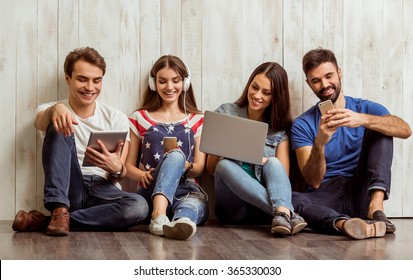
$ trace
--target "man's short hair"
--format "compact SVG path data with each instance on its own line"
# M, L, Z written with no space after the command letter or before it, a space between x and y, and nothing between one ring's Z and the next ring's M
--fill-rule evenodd
M106 64L104 58L93 48L87 47L83 47L85 48L79 48L75 49L69 53L66 57L64 65L64 72L70 77L71 77L75 63L80 60L82 60L96 66L102 70L104 76L106 69Z
M303 70L306 76L310 70L315 68L324 63L329 62L330 62L335 65L336 69L338 69L338 66L337 61L335 55L332 51L326 49L320 48L315 49L311 50L305 54L303 58L302 63Z

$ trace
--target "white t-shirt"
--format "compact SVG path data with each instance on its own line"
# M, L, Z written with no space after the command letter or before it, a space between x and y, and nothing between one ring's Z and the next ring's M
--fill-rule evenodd
M108 105L96 101L96 106L94 114L90 117L86 119L83 119L76 115L70 106L67 99L60 101L60 102L67 106L72 112L78 123L74 128L75 141L76 145L78 161L83 175L97 175L107 179L109 179L110 174L98 167L90 166L92 167L83 167L82 165L85 154L87 144L92 131L129 131L125 140L130 141L129 128L130 130L128 117L124 113L117 109ZM35 112L35 117L39 111L40 112L54 105L59 102L49 102L38 106ZM43 140L43 138L46 132L40 131Z

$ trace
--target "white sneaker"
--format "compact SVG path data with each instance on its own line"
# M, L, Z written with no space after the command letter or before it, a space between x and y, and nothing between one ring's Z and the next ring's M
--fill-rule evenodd
M193 222L188 218L184 217L169 223L165 224L164 223L163 230L165 237L183 240L185 240L191 237L195 234L196 230L196 224Z
M155 219L154 221L152 218L149 226L149 230L152 234L157 235L164 235L163 226L168 223L170 223L170 221L168 217L166 215L162 214Z

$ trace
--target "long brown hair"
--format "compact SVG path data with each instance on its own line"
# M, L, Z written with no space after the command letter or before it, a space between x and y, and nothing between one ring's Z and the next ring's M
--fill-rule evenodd
M189 70L182 60L176 56L170 55L164 55L157 60L154 64L149 74L151 78L152 77L156 80L157 73L164 68L170 68L177 72L181 77L183 81L184 78L189 76ZM186 103L186 113L200 113L200 111L197 107L192 85L191 84L186 92L181 93L178 99L178 103L179 109L183 112L185 111L184 102ZM151 90L149 84L144 94L144 98L143 103L140 110L146 110L152 112L158 110L162 105L162 100L157 91Z
M268 123L270 129L275 131L284 130L289 132L292 124L292 119L290 105L290 100L288 84L288 77L286 71L278 63L272 62L267 62L260 65L254 70L249 79L240 98L235 103L241 107L248 106L248 91L251 83L257 74L264 74L271 81L271 104L264 110L264 118L266 123Z

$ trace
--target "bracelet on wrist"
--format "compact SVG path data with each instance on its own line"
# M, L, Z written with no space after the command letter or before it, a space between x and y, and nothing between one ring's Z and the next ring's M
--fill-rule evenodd
M191 162L190 161L189 166L186 171L185 174L186 178L189 178L190 176L190 172L194 171L193 170L193 163Z

